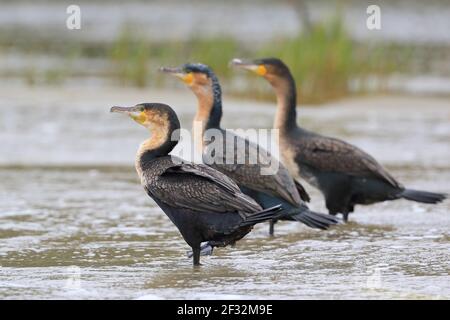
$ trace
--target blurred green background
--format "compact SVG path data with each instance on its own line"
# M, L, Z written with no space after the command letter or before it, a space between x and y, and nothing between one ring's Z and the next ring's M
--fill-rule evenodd
M65 22L68 16L65 11L70 1L3 1L0 16L0 78L17 81L32 85L64 85L72 82L97 84L118 84L122 86L151 87L172 86L174 82L157 74L156 69L162 65L176 65L188 62L202 62L211 65L222 80L226 92L233 95L267 100L271 95L264 84L228 68L228 61L234 57L253 58L271 56L280 57L291 67L298 85L299 101L316 104L353 94L405 91L419 91L432 94L450 94L450 6L448 1L380 1L382 29L370 31L366 26L366 9L370 2L362 1L310 1L296 0L274 1L205 1L76 1L81 9L81 30L67 30Z

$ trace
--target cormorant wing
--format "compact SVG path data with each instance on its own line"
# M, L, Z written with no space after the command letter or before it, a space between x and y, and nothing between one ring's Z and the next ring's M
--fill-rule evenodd
M310 202L311 199L309 195L306 190L300 182L296 180L294 180L294 182L301 198L302 200L306 202Z
M202 164L197 164L185 163L181 165L177 165L169 168L162 174L177 173L189 173L203 177L217 184L226 190L232 193L240 193L241 191L236 183L230 178L224 174L206 165Z
M219 213L238 212L247 216L263 209L251 198L242 193L237 185L229 178L223 174L205 165L183 163L181 164L174 164L166 169L151 186L146 186L147 191L162 201L172 206L189 209L200 212L215 212Z
M316 136L311 136L306 139L300 139L296 146L296 158L295 160L316 169L323 171L344 173L359 177L376 178L386 182L394 187L402 187L399 183L371 156L357 147L338 139L318 135Z
M222 163L216 162L210 166L224 173L230 177L240 185L244 187L279 197L294 205L298 205L302 202L296 185L292 177L284 165L258 144L253 143L248 140L227 131L227 138L225 142L225 151ZM263 168L269 168L270 164L276 164L277 170L273 174L263 175L261 173ZM230 150L234 150L234 160L232 164L227 164L227 154ZM305 199L309 197L303 188ZM246 149L241 149L244 144ZM242 160L245 159L244 164Z

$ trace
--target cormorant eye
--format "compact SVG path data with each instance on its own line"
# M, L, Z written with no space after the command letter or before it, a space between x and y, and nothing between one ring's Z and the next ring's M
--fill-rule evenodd
M141 112L144 112L145 110L144 106L143 108L142 106L140 109Z

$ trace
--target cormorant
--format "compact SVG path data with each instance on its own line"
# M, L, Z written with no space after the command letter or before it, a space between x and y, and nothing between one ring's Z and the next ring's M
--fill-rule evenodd
M304 129L298 126L296 120L296 86L295 81L289 69L279 58L268 58L246 62L239 59L232 59L231 65L252 71L263 77L273 86L277 99L277 110L273 127L280 130L280 146L283 161L287 166L292 175L297 178L301 177L321 191L325 198L327 208L332 215L339 213L343 214L344 221L348 220L349 213L354 211L354 205L359 204L365 205L383 201L402 198L424 203L434 204L442 201L446 198L446 194L407 189L394 178L371 156L357 147L338 139L324 136Z
M221 128L220 123L222 115L222 109L221 88L218 80L211 68L203 64L195 63L189 63L177 68L161 68L160 71L179 77L194 92L198 100L197 112L194 121L194 131L197 123L200 123L201 131L193 134L200 139L199 144L202 148L204 160L207 153L210 158L208 147L211 142L205 133L209 130L215 130L219 132L223 140L223 152L216 154L211 158L215 161L203 161L209 165L227 175L236 182L244 193L252 197L264 208L268 208L276 204L281 203L286 214L282 220L299 221L312 228L325 229L339 221L330 216L310 211L304 201L309 201L309 196L301 184L293 179L286 168L260 146ZM265 164L271 161L277 165L279 170L269 175L261 175L261 171ZM270 224L269 232L273 236L275 219ZM251 163L250 158L258 160ZM239 163L238 159L245 159Z
M152 136L140 145L136 157L135 166L143 186L147 193L159 206L176 226L187 243L192 248L194 265L200 265L201 242L208 241L204 249L233 244L251 231L253 225L278 217L280 213L280 205L264 209L251 198L243 194L235 182L220 172L205 165L197 165L186 162L177 157L168 155L178 142L180 124L176 113L167 105L159 103L143 103L132 107L112 107L110 112L117 112L127 114L138 123L150 130Z

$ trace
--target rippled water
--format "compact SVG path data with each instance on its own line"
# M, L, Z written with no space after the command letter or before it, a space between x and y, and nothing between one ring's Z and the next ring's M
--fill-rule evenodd
M234 248L218 248L211 257L203 257L201 268L194 269L186 255L188 247L165 215L142 190L133 167L134 151L147 133L129 120L106 112L112 104L144 101L146 96L171 103L182 116L183 124L188 127L193 112L190 95L141 91L81 91L36 89L18 98L15 88L3 91L0 103L0 164L0 298L122 298L131 299L178 298L272 298L276 299L289 298L450 298L450 201L433 207L403 200L357 208L350 224L338 226L327 232L315 231L294 223L277 223L276 237L268 238L268 224L260 225ZM320 109L301 108L302 121L310 128L345 138L363 147L383 162L404 184L412 187L449 192L450 172L449 168L450 104L442 99L373 98L332 104ZM225 125L231 127L250 127L250 119L258 126L270 126L274 109L268 104L244 103L230 100L225 110ZM320 195L309 187L313 209L324 210Z

